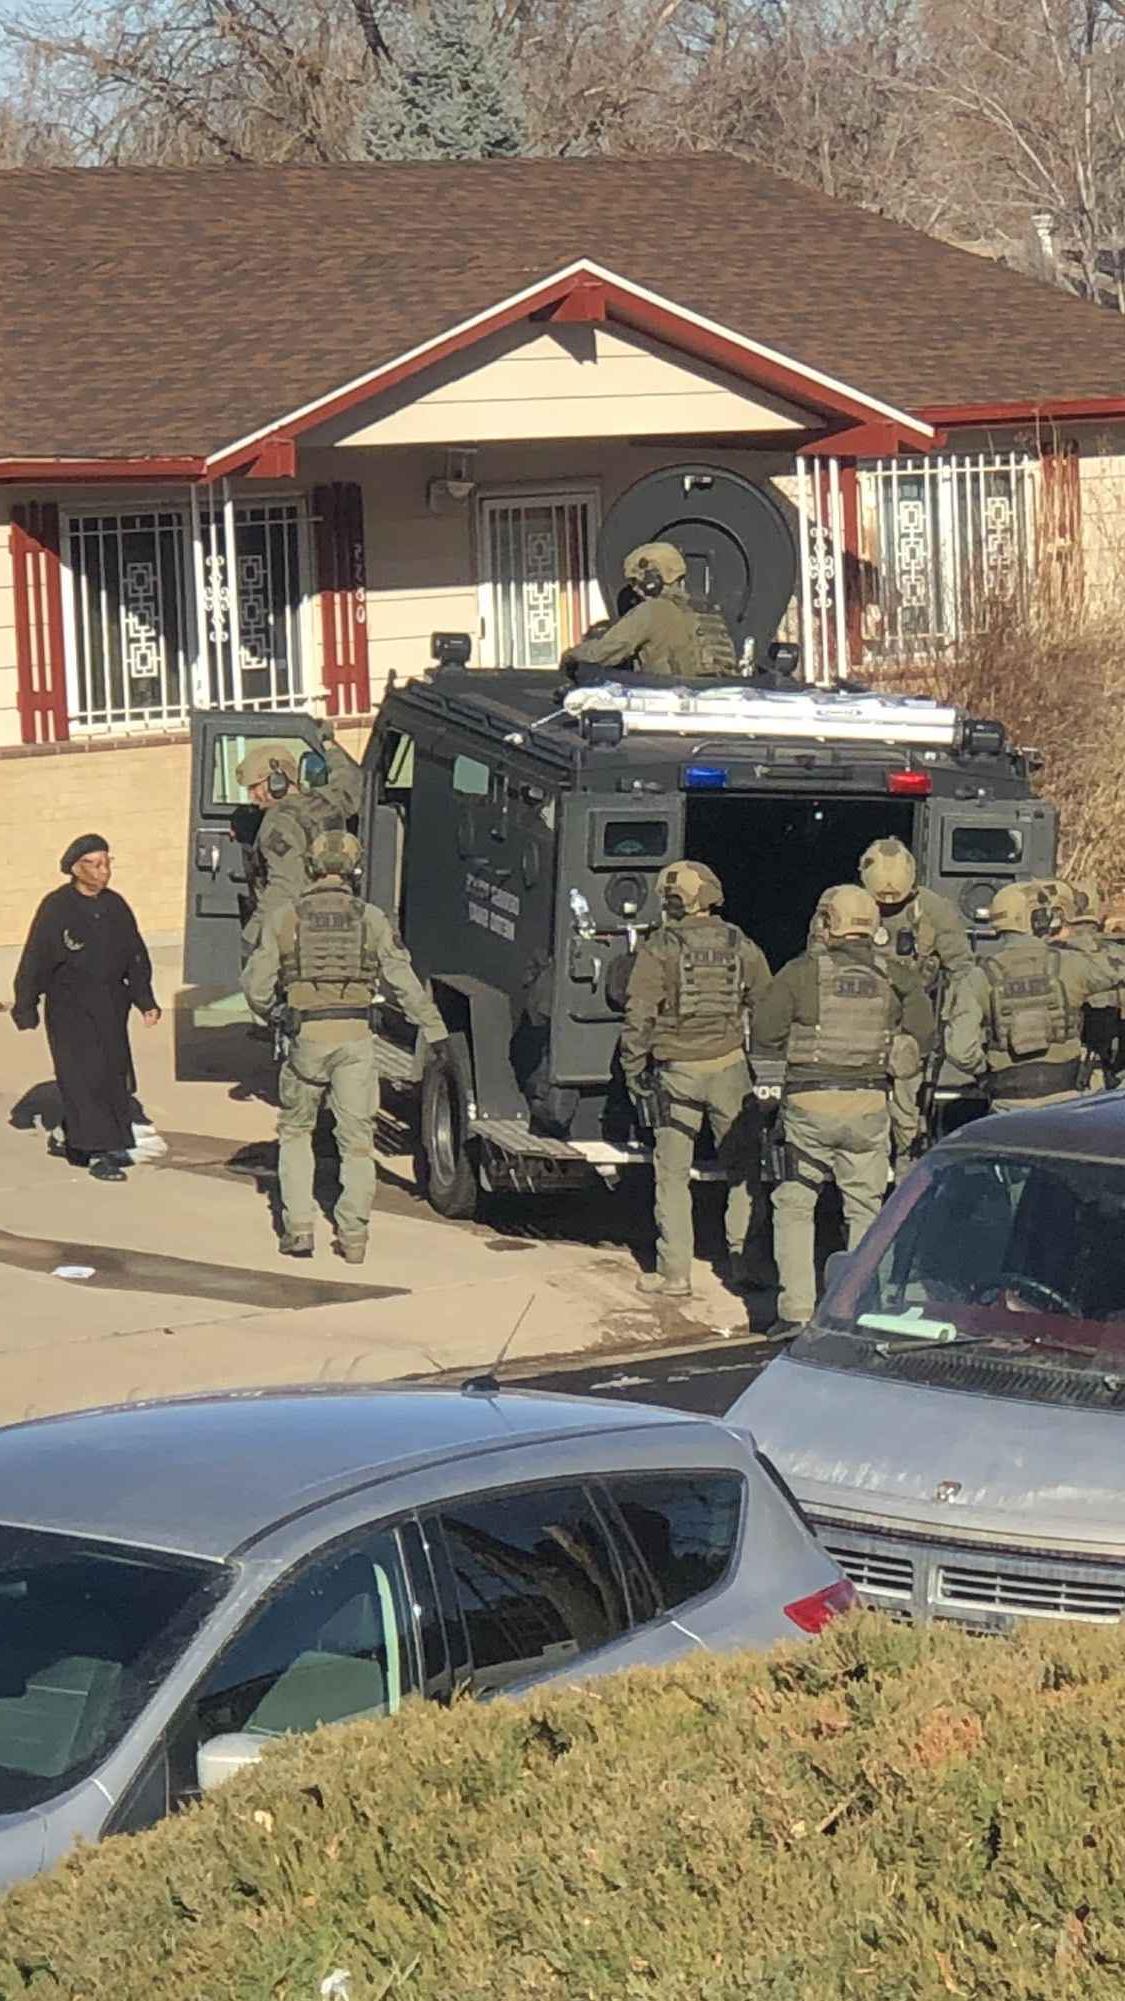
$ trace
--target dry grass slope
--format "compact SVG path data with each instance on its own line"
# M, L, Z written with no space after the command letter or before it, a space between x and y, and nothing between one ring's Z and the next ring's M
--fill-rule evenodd
M284 1746L200 1808L141 1837L109 1843L11 1895L0 1911L0 1995L103 2001L313 2001L333 1968L348 1970L352 2001L704 2001L945 2001L960 1994L998 2001L1118 2001L1125 1972L1125 1667L1118 1632L1044 1627L1003 1642L901 1628L869 1617L843 1623L817 1644L764 1657L715 1659L483 1708L415 1709L392 1724L351 1726Z

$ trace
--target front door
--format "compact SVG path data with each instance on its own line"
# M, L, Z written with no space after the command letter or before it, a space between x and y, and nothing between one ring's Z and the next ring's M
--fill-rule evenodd
M264 739L284 745L297 760L320 749L316 723L309 715L214 711L192 716L192 760L184 951L184 983L189 986L209 986L228 993L237 989L241 966L241 930L252 904L245 866L261 817L236 779L235 773L251 741Z

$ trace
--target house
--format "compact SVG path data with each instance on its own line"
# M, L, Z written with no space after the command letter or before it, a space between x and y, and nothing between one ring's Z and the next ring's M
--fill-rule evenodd
M188 720L195 707L328 710L354 745L388 678L424 669L433 629L469 631L478 663L544 666L605 609L596 554L669 522L703 523L720 493L738 518L707 531L698 582L726 562L748 651L776 630L800 640L808 677L826 683L867 657L924 654L954 640L992 592L1108 578L1121 533L1125 430L1125 330L1115 315L722 155L669 159L16 172L0 175L6 251L0 295L0 821L20 878L0 888L0 942L16 942L67 838L92 826L107 833L149 934L179 930L189 783Z

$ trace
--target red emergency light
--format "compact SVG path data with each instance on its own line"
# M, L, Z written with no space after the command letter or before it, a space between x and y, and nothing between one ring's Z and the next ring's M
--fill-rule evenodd
M886 785L889 795L900 797L926 797L932 792L932 777L928 772L905 769L886 773Z

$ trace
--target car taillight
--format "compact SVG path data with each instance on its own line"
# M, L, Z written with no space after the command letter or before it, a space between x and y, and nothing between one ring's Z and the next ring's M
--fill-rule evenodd
M928 796L932 791L932 776L927 772L904 769L904 770L886 772L886 785L888 793L894 796L904 796L919 797Z
M854 1586L848 1578L841 1579L811 1595L790 1603L783 1608L786 1616L803 1631L812 1634L818 1634L837 1616L854 1608L857 1602L857 1594Z

